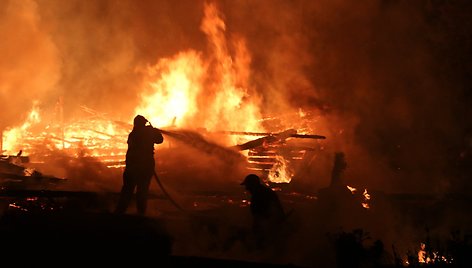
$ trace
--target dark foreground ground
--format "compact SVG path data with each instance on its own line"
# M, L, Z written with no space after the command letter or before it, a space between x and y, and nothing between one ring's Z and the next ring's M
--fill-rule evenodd
M65 191L27 191L2 189L0 234L2 238L0 258L18 263L33 260L38 264L65 264L58 261L65 258L72 263L88 263L99 260L112 264L127 260L150 263L164 267L266 267L407 267L423 266L438 267L470 267L472 252L471 229L472 221L468 211L471 203L469 197L455 195L441 196L371 193L372 199L367 210L361 206L363 199L342 189L321 191L316 197L287 191L278 192L284 205L290 215L285 226L273 230L263 245L257 243L250 231L250 218L244 197L238 193L194 193L184 210L177 209L164 196L154 195L150 201L149 215L145 217L135 215L132 207L127 215L116 215L111 212L117 197L116 193L75 192ZM428 265L417 262L421 242L426 244L425 255L430 257Z

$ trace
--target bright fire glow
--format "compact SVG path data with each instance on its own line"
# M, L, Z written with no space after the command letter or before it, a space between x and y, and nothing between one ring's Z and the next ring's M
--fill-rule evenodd
M289 183L294 175L292 170L290 168L289 162L286 160L281 156L277 156L275 157L276 161L272 168L269 172L268 177L269 181L276 183Z
M228 130L265 132L260 122L261 115L258 104L259 98L248 92L256 92L249 85L250 64L251 59L243 39L227 40L225 33L225 24L214 4L206 4L204 17L201 26L202 31L207 35L209 51L205 53L192 50L181 52L171 57L160 59L156 64L145 69L144 79L141 90L141 100L130 119L137 114L141 114L148 118L156 127L171 126L183 128L204 128L210 131ZM98 156L106 149L117 148L113 154L122 154L126 149L126 134L130 129L119 128L105 120L97 120L101 116L92 114L91 118L69 124L60 121L50 125L45 122L41 122L47 131L33 135L27 133L31 126L40 122L39 112L35 104L29 117L22 126L6 130L3 134L3 150L9 154L14 154L19 150L28 147L28 139L35 139L34 143L45 143L49 149L68 149L87 148L87 155ZM249 140L248 137L232 135L225 142L230 146Z
M371 199L370 193L369 195L366 188L363 193L363 195L366 201Z
M355 191L357 191L357 189L353 187L347 185L346 187L348 188L346 189L349 189L353 195L355 192Z
M208 51L185 50L169 57L159 59L156 64L144 68L142 84L137 86L141 93L139 101L128 123L137 114L142 114L156 127L172 127L188 129L205 129L210 132L230 131L247 132L267 132L261 124L270 122L271 118L263 118L260 109L261 99L256 93L256 89L251 87L251 57L244 39L240 37L227 38L225 22L214 4L205 4L204 15L200 28L207 37ZM18 127L5 130L3 134L3 148L6 154L15 154L22 148L28 155L35 144L47 150L60 149L72 154L100 157L110 167L121 167L126 149L126 137L130 130L128 126L115 124L89 108L82 106L85 111L91 113L90 117L70 123L64 121L61 105L60 118L53 122L42 122L36 102L31 112L24 124ZM290 161L281 156L276 156L276 161L269 174L269 181L277 183L289 183L294 175ZM228 135L226 140L218 141L224 145L231 146L252 140L255 136ZM284 122L298 123L303 119L309 119L310 112L301 109L283 118ZM311 133L312 124L303 124L298 133ZM31 126L40 123L44 130L32 132Z
M362 194L363 202L361 202L362 207L369 210L370 206L368 202L369 202L371 198L371 195L367 192L367 188L366 190L365 188ZM347 189L354 195L356 193L357 189L348 185L347 184Z
M66 150L73 155L84 154L82 155L99 157L103 155L111 156L116 155L122 155L126 149L126 137L128 130L122 127L117 128L117 126L106 120L92 119L75 122L67 125L60 123L48 124L42 121L37 101L35 104L24 123L18 127L5 130L3 134L3 152L10 155L16 154L21 150L26 154L31 154L38 150L54 150L59 149Z
M370 193L369 195L366 188L363 193L364 201L363 203L362 201L362 206L367 209L371 208L370 207L369 203L367 202L369 202L371 198Z
M41 121L37 100L33 102L33 107L31 111L28 115L24 123L20 126L13 128L5 130L3 134L3 138L2 149L6 152L12 154L17 152L22 149L20 146L22 139L28 135L28 132L31 126Z
M449 263L453 263L453 259L447 257L440 254L436 251L429 251L431 252L426 251L426 244L422 242L420 244L420 248L417 253L418 259L418 263L423 264L433 264L438 263L438 264L442 263L445 264Z
M140 105L136 109L136 114L142 114L157 126L172 126L188 128L204 128L209 131L227 130L232 131L264 131L260 124L261 115L257 101L257 96L250 96L249 90L250 57L243 39L227 42L225 34L225 24L214 4L205 4L205 16L200 27L207 36L209 47L208 58L203 58L202 54L191 50L180 53L174 57L162 59L154 66L148 68L148 80L145 84ZM238 136L232 136L232 140L227 142L234 144L243 141L237 140ZM230 55L230 46L236 52Z
M143 94L141 103L136 110L136 114L141 114L146 116L150 121L158 126L171 126L182 127L186 126L186 122L196 114L197 108L198 95L202 90L202 83L205 67L198 53L192 51L184 53L179 53L176 57L169 59L162 59L154 66L148 69L150 80L146 86L145 94Z

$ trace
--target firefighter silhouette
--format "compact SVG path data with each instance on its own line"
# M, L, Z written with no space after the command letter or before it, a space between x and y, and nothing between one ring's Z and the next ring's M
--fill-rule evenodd
M123 175L123 184L115 213L125 213L129 205L135 190L136 190L136 205L138 214L143 215L146 213L148 194L152 177L155 173L154 144L161 144L164 139L160 130L149 125L147 125L148 121L145 117L138 115L134 118L134 126L128 137L128 149L126 155L126 166Z

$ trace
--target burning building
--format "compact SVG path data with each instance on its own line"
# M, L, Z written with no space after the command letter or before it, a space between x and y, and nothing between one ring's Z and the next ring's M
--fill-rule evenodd
M35 186L41 189L66 186L87 191L116 192L119 188L131 118L141 113L166 134L165 143L156 147L158 172L170 186L190 196L192 208L214 208L222 204L227 211L217 211L237 223L238 209L247 207L247 201L233 193L242 189L233 189L247 173L259 173L271 187L277 188L286 203L304 209L303 218L315 227L318 241L322 241L323 221L331 226L383 221L380 225L365 224L390 241L397 240L396 229L406 241L414 231L397 226L420 226L418 217L395 219L386 211L396 211L391 215L416 214L409 208L420 203L434 209L450 192L467 197L471 190L470 97L470 59L463 60L470 49L467 1L421 1L412 4L405 1L370 0L363 4L324 0L320 1L124 1L104 0L89 2L80 1L8 0L0 3L0 30L7 38L0 46L3 59L0 63L0 122L1 178L3 187ZM320 189L340 186L340 196L356 205L332 209L328 206L339 204L336 190L327 194L334 202L321 201ZM333 172L333 159L337 152L344 152L349 162L346 171ZM310 246L305 251L289 252L300 259L311 256ZM197 230L210 233L217 227L208 223ZM313 234L313 229L301 224L304 234ZM416 237L410 244L417 249L420 238ZM401 203L388 207L391 198ZM181 244L180 252L192 252ZM325 244L317 244L313 248L322 249Z
M261 172L273 182L289 182L294 175L294 166L289 163L305 159L310 162L314 151L319 151L320 144L314 143L303 143L287 146L287 141L292 144L294 139L325 139L323 135L313 135L316 114L316 110L308 111L299 110L295 112L288 111L278 115L264 116L260 106L262 97L250 83L251 56L243 38L229 38L226 32L226 24L215 4L206 3L200 29L206 35L208 46L206 53L195 50L182 51L173 56L161 59L154 65L149 65L138 70L142 77L138 94L139 103L128 117L132 118L136 114L143 114L153 123L163 129L181 129L199 132L222 146L234 148L247 156L252 170ZM131 126L125 121L121 121L106 112L94 110L82 104L77 107L83 114L79 117L65 121L64 114L65 106L63 96L51 107L41 110L39 102L34 100L32 109L24 122L18 126L7 126L2 132L2 151L6 154L14 154L21 150L40 159L50 150L61 150L73 156L79 154L97 158L109 167L122 167L126 148L126 136ZM169 135L180 140L192 144L188 135ZM251 140L258 136L263 138Z

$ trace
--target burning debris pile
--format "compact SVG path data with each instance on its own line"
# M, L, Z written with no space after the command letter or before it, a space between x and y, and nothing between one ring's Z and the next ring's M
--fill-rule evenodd
M454 123L468 124L469 109L456 104L453 97L464 96L460 76L468 77L456 60L463 58L462 51L452 54L438 42L442 35L438 30L447 24L447 40L453 40L452 44L470 44L457 38L448 27L455 23L440 15L448 8L438 8L439 1L425 1L411 6L399 1L374 1L366 5L347 4L312 1L259 1L238 3L231 1L216 2L208 1L185 1L192 8L184 8L170 1L65 1L53 5L47 1L9 1L1 5L7 10L0 21L2 29L20 29L1 46L9 54L2 69L1 83L3 115L0 121L0 185L6 194L22 194L11 190L30 187L48 189L63 182L76 182L92 192L119 191L132 117L142 114L166 135L165 142L157 147L157 172L191 198L195 207L203 210L249 204L239 194L234 178L239 179L241 173L257 173L269 186L280 189L279 194L286 203L303 209L292 214L304 219L298 234L308 246L293 242L295 251L326 248L325 242L311 248L313 240L322 241L323 232L332 227L361 225L397 239L398 233L412 235L404 226L422 227L427 215L430 223L448 218L446 212L455 209L454 202L448 203L442 199L447 189L462 188L443 171L448 157L444 157L462 135ZM429 249L428 243L413 254L415 264L431 264L442 260L453 261L448 255ZM11 203L10 209L23 210L63 193L28 193L23 203ZM429 196L405 196L380 194L377 189L421 190L426 191L437 186L438 190ZM469 150L461 153L461 181L470 181ZM354 157L351 182L342 178L346 165L343 154L336 151L344 151ZM425 16L434 23L434 33L417 35L425 29L422 21ZM449 82L447 66L448 61L461 70ZM328 181L332 154L335 158L330 185ZM462 220L462 207L450 218ZM347 243L362 237L346 235ZM232 162L243 163L245 168L234 168ZM428 214L422 205L431 201ZM195 191L206 190L197 200ZM226 188L213 186L223 180ZM24 42L23 36L31 37L32 43ZM413 243L416 251L420 240L415 238ZM213 224L208 232L221 228ZM85 194L78 199L92 199ZM37 69L36 62L44 63Z
M300 134L296 129L290 129L277 133L237 131L225 131L211 132L203 130L195 131L172 128L161 128L164 135L182 144L196 148L203 154L218 154L218 150L226 150L219 156L226 157L231 154L237 158L246 157L249 171L260 173L264 178L273 183L289 183L297 169L311 161L314 155L323 149L318 141L326 138L325 136L310 134ZM60 151L72 157L91 157L104 164L109 168L124 168L127 134L133 125L116 120L106 119L93 110L93 116L61 126L54 125L37 122L27 122L17 129L10 129L4 132L3 145L8 153L14 150L23 150L29 152L38 165L43 164L48 165L43 161L54 151ZM250 140L240 144L226 147L216 145L211 147L215 136L239 140ZM172 147L178 150L179 145L167 144L168 148ZM32 110L34 114L39 118L38 110ZM262 137L253 139L258 136Z
M29 157L21 156L21 150L16 156L12 156L0 155L0 187L3 189L7 188L10 189L23 188L26 186L40 188L48 188L64 181L65 179L52 176L48 176L43 174L34 168L30 168L25 166L29 161Z
M138 114L143 115L171 137L197 148L202 153L216 153L208 144L212 143L247 157L250 170L259 173L273 183L290 182L299 167L312 159L321 146L316 143L299 141L325 139L320 135L314 135L317 117L316 112L307 111L289 112L299 108L281 109L290 115L279 114L277 107L263 112L262 97L256 85L251 82L251 56L247 45L243 37L234 38L228 34L223 15L215 3L204 3L200 29L206 38L208 49L204 51L198 51L191 48L158 60L155 64L137 65L135 70L140 82L133 86L138 100L133 109L126 116L131 118ZM78 110L77 107L67 106L61 95L50 113L40 111L40 102L35 100L31 111L21 126L3 126L0 149L4 154L13 154L21 149L35 161L43 161L43 156L48 155L53 151L61 151L71 156L96 158L110 168L122 168L126 149L126 139L132 125L114 119L123 117L97 111L82 104L78 106L86 115L65 119L64 110ZM165 142L163 146L179 146Z
M319 151L319 148L315 148L318 144L314 143L312 147L304 147L293 143L289 144L289 138L295 138L318 139L325 139L325 137L320 135L310 135L298 134L295 129L291 129L278 133L246 133L250 135L258 135L265 136L236 146L240 150L248 150L248 159L249 165L248 169L253 171L262 173L270 182L277 183L289 183L294 175L295 169L300 166L303 161L307 162L310 161L314 151Z

